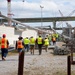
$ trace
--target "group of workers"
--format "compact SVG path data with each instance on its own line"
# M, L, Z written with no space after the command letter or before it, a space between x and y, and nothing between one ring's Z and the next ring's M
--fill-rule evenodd
M38 46L39 54L40 56L42 53L42 46L44 46L47 53L48 47L51 43L52 40L53 42L53 46L56 42L57 38L55 35L47 35L44 39L40 36L37 36L39 37L35 39L32 35L29 39L28 37L24 38L21 36L19 36L17 42L16 40L15 49L18 50L19 54L21 53L23 49L26 51L26 49L28 53L30 49L30 53L34 55L34 52L35 46ZM8 53L9 43L9 42L6 38L6 34L3 34L1 39L0 42L1 48L1 52L2 60L6 60L6 57Z

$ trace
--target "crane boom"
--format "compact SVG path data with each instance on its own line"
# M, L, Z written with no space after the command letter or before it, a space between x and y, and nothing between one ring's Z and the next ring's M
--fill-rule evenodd
M71 37L72 28L71 30L72 27L71 24L69 24L66 20L66 24L69 29L70 27L69 32L70 30L69 35ZM63 18L63 15L61 11L59 9L59 12ZM72 15L75 11L73 11L68 15Z

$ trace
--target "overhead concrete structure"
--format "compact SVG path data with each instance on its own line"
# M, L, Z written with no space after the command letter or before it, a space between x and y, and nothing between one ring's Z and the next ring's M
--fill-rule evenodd
M51 33L44 30L39 29L34 27L29 26L25 24L23 24L19 21L9 18L5 16L0 13L0 16L6 19L6 20L10 20L9 19L13 22L21 25L21 26L25 26L26 28L31 29L33 30L42 32L46 34L51 34ZM51 29L53 33L57 33L55 29L51 28ZM63 34L62 36L65 38L65 36Z
M73 17L44 17L42 18L42 22L53 22L53 28L56 28L56 22L59 21L75 21L75 16L71 16ZM39 18L12 18L15 20L19 21L23 23L23 22L26 23L31 23L35 22L33 23L41 22L41 17ZM7 22L9 20L5 19L1 18L3 19L0 19L2 22ZM3 17L1 14L0 17Z
M26 28L31 29L38 31L45 33L50 34L50 33L44 30L43 30L33 27L27 25L22 23L19 21L12 19L1 14L0 15L0 16L6 19L6 20L10 20L9 19L13 22L21 25L21 26L25 26ZM56 32L53 28L52 30L55 32Z
M64 21L75 21L75 16L69 17L65 17L67 16L63 17L43 17L42 21L45 22L51 22ZM32 23L35 22L33 23L40 22L41 22L41 17L37 17L35 18L12 18L15 20L19 21L23 23L24 22L28 23ZM2 18L3 19L0 19L1 20L4 22L7 22L7 20ZM0 17L2 17L1 14Z

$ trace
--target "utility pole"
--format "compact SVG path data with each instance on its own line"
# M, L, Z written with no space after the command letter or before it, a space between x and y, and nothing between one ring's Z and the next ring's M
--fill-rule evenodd
M43 26L42 17L42 10L44 7L40 5L41 11L41 28Z
M7 12L8 17L11 18L11 0L7 0L8 10L8 14ZM11 26L11 21L9 18L8 23L8 26Z

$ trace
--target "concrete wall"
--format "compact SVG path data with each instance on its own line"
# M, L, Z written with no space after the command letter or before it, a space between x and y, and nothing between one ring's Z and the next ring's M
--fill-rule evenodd
M14 31L16 30L12 27L0 26L0 36L2 37L3 34L6 34L6 36L9 41L10 45L13 45L16 40L18 39L19 35L22 35L23 38L27 37L31 38L29 37L34 36L36 39L37 35L37 32L35 30L31 30L27 29L26 30L22 32L23 31Z

